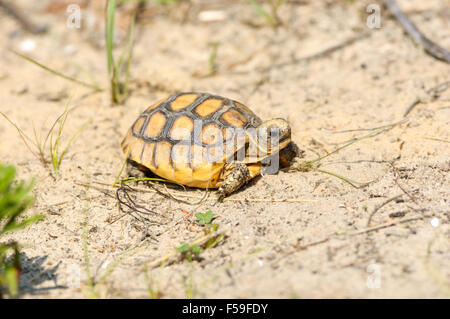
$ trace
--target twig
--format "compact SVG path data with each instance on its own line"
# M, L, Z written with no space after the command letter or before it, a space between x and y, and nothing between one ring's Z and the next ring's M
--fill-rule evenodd
M273 68L277 68L299 63L306 62L310 62L310 61L325 57L339 50L351 45L360 40L367 38L370 34L369 32L365 32L357 35L342 42L336 45L327 48L323 50L308 56L297 58L292 59L291 61L279 63L277 64L273 64L265 68L258 69L258 71L268 71Z
M422 138L435 141L447 143L450 143L450 140L448 140L432 137L422 137Z
M180 254L179 253L178 251L174 249L174 250L166 255L151 262L146 265L146 266L150 268L154 268L162 265L163 264L169 264L174 262L176 260L173 258ZM190 246L195 245L202 245L212 238L217 238L224 235L224 231L217 231L205 235L200 237L196 239L192 242L191 241Z
M126 212L122 209L122 205L129 209L128 214L144 224L149 232L148 227L148 223L159 225L163 225L168 223L170 221L168 217L165 216L136 203L134 199L130 196L129 191L133 191L135 190L126 185L123 185L117 189L116 194L116 198L118 203L118 207L120 212ZM155 220L154 217L157 217L161 220ZM154 219L150 219L151 216ZM123 196L120 195L122 192ZM137 216L133 215L136 214Z
M348 234L348 236L352 236L359 235L361 234L379 230L385 228L397 225L398 224L405 223L417 220L421 220L427 216L421 216L419 217L414 217L393 222L381 224L376 226L370 227L360 230L356 231L352 233Z
M309 202L316 202L319 200L311 199L277 199L271 198L273 199L255 198L226 198L222 201L230 201L249 202L290 202L294 203Z
M100 191L98 192L102 192L103 194L113 198L115 198L115 196L111 194L107 193L109 190L95 186L89 184L91 183L82 183L75 181L74 184L85 187L94 189ZM97 183L99 184L98 181Z
M157 242L159 242L159 241L156 235L151 232L148 228L149 227L145 227L145 228L135 223L133 223L132 226L139 231L143 232L145 235L153 239Z
M423 46L425 51L429 54L435 58L445 62L450 63L450 52L444 48L433 42L424 35L414 24L401 10L398 6L395 0L385 0L386 5L402 26L411 38L417 43Z
M311 202L316 202L320 200L314 199L277 199L271 198L273 199L261 198L235 198L227 197L222 201L228 201L251 202L290 202L294 203ZM163 196L170 197L159 190L135 187L134 190L146 193L157 193ZM75 182L76 185L92 188L101 191L105 189L88 184L90 183ZM182 197L202 199L206 195L198 196L189 194L177 193L177 197ZM111 183L106 183L95 181L91 182L93 183L110 187L112 186ZM112 187L120 187L120 185L116 185ZM210 201L215 201L215 199L210 199ZM186 202L190 205L192 203Z
M370 226L372 218L376 213L378 211L383 207L389 203L402 197L405 194L399 194L399 195L392 197L376 207L375 208L371 214L370 214L367 222L367 226Z
M302 250L307 249L307 248L318 245L324 243L328 242L329 241L331 237L327 237L327 238L311 242L307 244L303 245L300 246L295 249Z
M2 7L6 12L8 14L17 20L23 27L25 29L29 32L35 34L45 33L48 29L47 25L37 25L30 21L28 17L21 13L19 8L14 5L13 3L9 3L2 0L0 0L0 7Z
M440 96L440 94L444 92L450 85L450 81L446 81L446 82L441 83L430 89L426 91L427 94L432 96L432 98L436 98ZM407 109L404 113L403 116L405 117L412 111L415 106L423 102L422 98L417 98Z
M370 232L379 230L384 228L391 227L398 224L405 223L422 219L426 216L421 216L419 217L415 217L401 220L389 223L382 224L372 227L370 227L355 231L351 233L346 234L346 236L354 236ZM325 238L308 243L304 245L299 246L285 253L276 260L275 263L279 262L281 259L294 253L297 251L306 249L313 246L328 242L333 238L337 236L334 234ZM269 247L275 246L274 244Z
M347 39L340 43L327 48L323 50L305 57L295 58L289 61L278 63L274 63L268 66L256 68L256 71L261 72L267 72L274 68L278 68L300 63L307 62L325 57L335 52L348 46L353 44L358 41L368 37L371 34L368 32L364 32L348 39ZM250 71L232 71L229 73L236 74L246 74L253 71L254 69Z
M390 128L397 125L402 124L408 120L406 119L401 119L403 120L394 123L376 127L370 128L351 129L347 130L331 130L326 128L322 128L322 130L328 133L335 134L345 133L363 131L372 131L385 128Z
M406 191L404 187L398 183L398 179L399 173L397 168L392 164L391 164L393 168L397 174L396 175L395 182L396 184L403 192L405 194L417 205L419 205L415 197L411 195L408 191Z
M129 215L138 221L142 223L145 227L145 233L153 239L157 241L157 236L161 234L153 234L151 230L150 231L148 227L148 223L153 224L159 225L163 225L168 224L169 218L162 215L143 206L136 203L131 197L124 186L120 187L116 190L116 195L114 196L109 193L109 190L98 187L88 184L75 182L77 185L97 190L105 195L116 199L119 211L124 213L108 223L112 224L124 217L125 215ZM150 216L157 217L161 219L160 221L154 220L149 219ZM128 207L128 211L125 211L122 206ZM119 196L122 191L123 196ZM166 222L161 221L166 219Z
M198 200L197 202L193 203L188 202L182 199L178 198L171 192L169 190L165 184L163 184L164 187L166 192L165 195L176 201L192 205L199 205L204 201L206 200L209 194L209 192L207 188L205 191L203 197ZM151 185L152 188L155 188L153 187L155 186ZM163 192L162 194L164 194Z

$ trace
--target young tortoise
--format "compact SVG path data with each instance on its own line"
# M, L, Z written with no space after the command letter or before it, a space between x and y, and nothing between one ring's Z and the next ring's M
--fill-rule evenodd
M122 149L128 156L127 169L130 176L144 176L149 170L159 176L186 186L202 188L218 188L219 201L229 194L235 191L251 179L261 174L264 168L275 163L285 167L298 165L301 153L296 145L290 141L291 131L287 122L282 119L275 119L264 122L247 107L240 103L226 98L209 94L188 92L176 94L160 101L146 109L138 118L128 131L122 143Z

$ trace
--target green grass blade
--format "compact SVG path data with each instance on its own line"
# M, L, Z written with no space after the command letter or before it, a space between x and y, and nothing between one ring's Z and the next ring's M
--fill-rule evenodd
M91 122L91 120L88 120L83 126L78 129L76 133L72 136L68 143L59 157L59 165L60 165L62 161L70 146L73 142L78 136Z
M0 115L2 115L9 123L15 127L24 143L28 149L33 155L37 156L37 155L33 150L28 143L28 141L29 142L36 147L37 147L33 141L26 135L20 127L11 120L10 120L8 116L2 112L0 110Z
M29 57L15 51L12 51L13 53L22 58L53 74L60 77L72 82L76 83L85 87L90 88L96 91L102 91L104 90L96 85L93 85L76 79L63 74L44 65Z
M31 224L43 219L45 217L42 215L35 215L19 223L13 222L7 225L0 231L0 235L2 235L8 232L10 232L16 230L22 229L26 227Z
M59 148L60 150L62 132L67 119L67 117L68 105L67 105L64 111L64 115L60 121L60 124L57 132L57 136L55 144L55 159L58 170L59 169L61 161L60 157Z
M8 190L16 175L16 171L15 167L11 166L4 166L0 164L0 195ZM0 210L0 218L2 213Z
M211 74L215 72L217 68L216 61L218 49L220 42L215 42L211 44L212 49L211 53L209 57L209 70Z
M360 188L365 186L369 184L371 182L364 183L358 182L348 178L341 175L327 170L316 168L314 169L316 171L330 175L340 179L346 182L352 186L356 188Z
M51 158L52 165L53 169L56 173L57 170L57 167L55 161L55 156L53 144L53 132L50 136L50 146L49 146Z
M46 161L44 153L45 146L45 142L43 145L40 141L41 140L37 133L35 125L33 123L33 130L35 142L34 142L36 146L38 151L39 157L44 166L46 166Z
M65 109L63 113L58 119L57 121L59 121L59 125L56 138L55 143L53 146L53 151L51 155L52 157L52 161L55 173L59 170L59 168L61 161L59 151L61 143L61 139L62 133L65 123L67 119L68 111L68 107L71 101L72 97L71 97L66 105Z
M264 17L269 24L273 26L277 24L276 23L269 13L268 13L262 8L261 4L257 2L254 0L249 0L250 3L253 7L257 13Z
M361 137L357 138L354 139L342 146L329 153L314 160L310 161L310 163L314 163L326 158L332 155L349 146L355 143L360 141L377 135L383 132L384 131L391 129L393 126L389 126L388 128L384 128L380 130L375 131Z
M125 159L119 172L113 184L112 185L113 187L118 184L120 180L120 176L121 176L124 170L128 160L129 152L128 150L128 154L127 152Z
M49 139L53 133L53 131L55 127L59 122L65 114L65 112L63 112L63 113L59 115L57 119L56 119L51 127L48 132L43 144L43 146L44 148L46 144ZM72 99L73 96L71 96L67 104L68 105L71 103ZM73 110L76 106L67 111L67 113L68 113ZM51 145L51 142L50 143Z
M128 54L125 73L125 77L124 88L125 88L124 92L124 96L125 98L128 94L128 86L130 74L130 68L134 45L134 30L135 24L136 16L135 14L131 22L130 26L127 50L128 50Z

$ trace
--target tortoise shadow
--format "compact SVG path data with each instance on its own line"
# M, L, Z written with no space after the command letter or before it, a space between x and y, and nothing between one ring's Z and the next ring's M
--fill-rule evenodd
M52 267L45 267L44 264L47 259L48 255L32 257L28 257L25 253L21 252L20 256L22 269L21 272L19 287L19 298L25 294L36 295L46 293L51 290L64 289L69 287L57 284L57 272L61 262ZM53 285L48 287L37 287L47 281L53 281Z

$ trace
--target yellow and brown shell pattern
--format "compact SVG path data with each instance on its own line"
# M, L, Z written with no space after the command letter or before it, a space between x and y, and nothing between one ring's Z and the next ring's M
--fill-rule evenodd
M250 109L238 102L222 97L204 93L187 92L175 94L152 105L141 114L129 130L122 143L123 152L132 160L148 168L157 175L169 180L192 187L211 188L219 188L221 181L220 176L222 169L228 158L234 154L242 145L237 146L235 131L258 127L262 122Z

